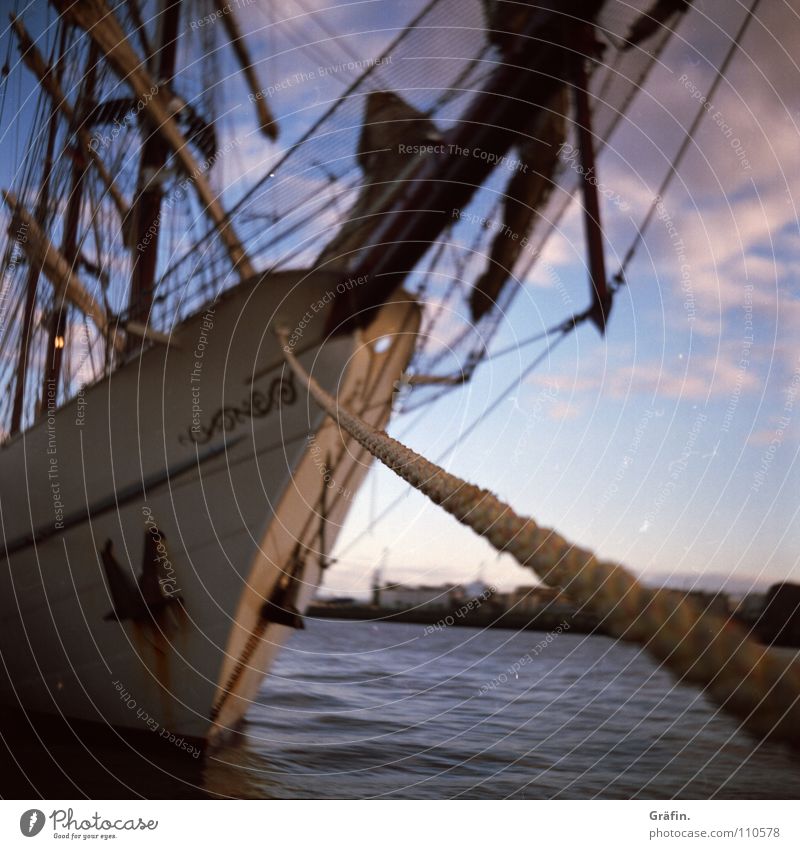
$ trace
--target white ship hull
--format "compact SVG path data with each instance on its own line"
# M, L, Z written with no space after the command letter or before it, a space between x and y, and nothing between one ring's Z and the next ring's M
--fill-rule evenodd
M293 384L269 325L273 319L294 330L293 346L321 383L370 421L381 426L388 420L394 383L411 356L419 313L412 301L386 304L368 330L319 342L338 281L336 276L283 273L228 293L214 307L182 323L172 345L150 348L58 410L46 411L36 424L0 449L1 510L4 566L0 575L0 700L7 706L153 734L181 746L215 739L239 722L279 650L319 585L328 554L370 460ZM371 344L383 336L393 339L389 347Z

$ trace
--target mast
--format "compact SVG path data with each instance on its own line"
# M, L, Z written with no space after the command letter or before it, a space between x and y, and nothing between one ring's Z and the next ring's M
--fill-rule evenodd
M127 84L142 104L142 115L148 117L151 125L167 144L192 184L205 213L211 220L240 279L245 280L255 275L254 268L223 207L205 176L208 165L198 163L191 151L187 139L181 131L175 117L180 108L180 101L172 95L167 85L157 85L129 42L119 22L105 0L50 0L65 20L84 30L96 44L117 76Z
M40 271L40 267L30 259L26 283L26 296L23 314L21 343L18 356L16 382L10 429L11 434L18 432L21 425L24 402L25 388L33 326L34 311ZM43 172L34 215L34 221L43 228L49 204L50 179L53 171L55 142L58 130L58 109L53 102L48 123L46 148ZM62 59L66 45L66 27L62 26L59 37L58 57L54 72L56 76L60 71Z
M49 319L49 335L45 359L42 398L46 399L52 386L54 401L57 397L59 378L64 354L68 312L65 296L57 291L53 311ZM75 268L79 256L78 231L85 182L89 168L89 159L76 159L73 163L62 245L62 252L71 269ZM82 94L75 112L75 121L79 127L83 123L85 116L84 104L91 104L95 92L97 51L92 43L88 53L88 65Z
M156 278L160 231L161 208L163 197L161 182L163 173L170 151L169 147L160 133L152 132L145 142L141 154L133 217L133 230L134 262L130 288L128 313L131 320L146 324L153 304L153 294ZM176 49L180 11L180 0L162 0L162 9L158 21L157 50L149 57L149 63L159 86L169 83L175 73ZM128 336L128 350L132 349L136 343L135 337Z
M70 124L75 122L75 111L66 98L59 81L48 67L41 54L19 18L11 15L10 20L18 40L22 61L36 76L45 92L49 95L55 106ZM77 134L85 155L89 158L96 168L105 188L115 205L123 223L129 212L128 206L112 177L95 148L95 144L82 122L77 122Z
M251 92L252 98L255 105L257 117L261 131L273 141L277 139L278 133L278 127L264 99L258 76L232 8L227 7L221 18L226 29L229 40Z
M58 297L64 298L91 319L101 334L106 335L111 331L111 323L104 307L98 304L74 272L73 268L58 248L54 246L33 217L25 209L13 193L3 190L2 195L7 205L12 211L12 226L24 227L27 231L27 238L24 247L29 263L41 271L53 287ZM119 348L119 338L115 337L114 342Z

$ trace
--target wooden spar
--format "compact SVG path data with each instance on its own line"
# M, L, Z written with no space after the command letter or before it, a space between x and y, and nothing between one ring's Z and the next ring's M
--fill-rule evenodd
M272 115L265 102L263 90L260 83L248 49L235 17L233 10L230 6L222 16L222 20L226 29L231 45L236 55L249 88L256 107L257 116L262 132L273 141L278 138L278 127Z
M104 336L109 332L110 324L105 309L96 302L73 272L70 264L61 252L52 244L34 219L22 206L12 192L2 191L3 198L11 210L14 219L27 229L27 238L24 249L32 266L41 270L53 287L58 296L62 296L93 321L95 325ZM116 347L121 347L121 339L117 338L115 342Z
M34 74L57 108L69 123L73 122L75 113L73 108L66 99L57 78L53 75L20 19L11 14L10 18L12 27L18 39L22 61ZM113 178L95 149L96 142L82 125L78 124L76 128L77 135L84 152L93 163L108 193L112 199L122 220L125 221L129 211L128 204L115 184Z
M67 328L68 310L63 299L56 297L54 304L53 311L49 318L48 344L45 350L45 356L42 398L57 400L59 382L65 350L65 340ZM80 253L78 233L85 183L89 168L89 161L75 158L72 164L70 186L65 216L62 252L71 269L75 269ZM96 50L93 45L88 54L87 71L78 104L92 102L95 93L96 77ZM77 122L82 120L81 107L78 106Z
M128 320L127 322L123 322L122 325L127 334L144 338L157 343L175 348L180 348L176 341L176 337L172 334L163 333L139 322Z
M159 133L146 133L140 156L132 226L131 245L136 247L130 285L128 304L128 319L146 326L152 309L157 272L161 226L163 192L160 177L168 160L170 147ZM176 48L180 17L180 0L163 0L157 19L158 34L154 53L148 55L152 73L164 84L175 74ZM136 339L130 334L126 340L128 351L134 350Z
M22 320L22 333L18 355L15 390L10 430L12 434L18 432L21 426L25 395L25 389L31 340L33 332L33 322L40 269L36 264L30 263L28 270L26 284L26 296ZM37 223L44 221L49 201L50 180L53 167L53 159L58 123L57 108L52 104L48 124L48 131L43 172L39 189L35 213ZM62 28L59 39L58 69L66 46L66 29ZM17 234L22 232L21 228L17 228ZM22 241L17 237L18 243Z
M586 67L586 56L592 48L594 37L592 27L582 27L581 48L577 57L573 90L575 96L578 143L583 177L581 181L584 212L584 228L591 286L592 304L590 318L602 335L605 331L606 322L611 306L611 296L607 283L599 199L596 176L596 166L593 135L591 125L592 119L589 101L589 79Z
M231 262L242 280L254 276L254 269L221 204L204 175L207 168L197 162L175 120L172 106L173 98L166 88L157 84L135 52L118 21L105 0L50 0L65 20L83 29L97 45L121 80L127 83L138 98L143 110L156 130L168 144L192 182L199 199L227 250Z
M407 374L404 379L409 386L430 385L459 385L465 383L467 379L466 372L460 375L443 375L421 374Z

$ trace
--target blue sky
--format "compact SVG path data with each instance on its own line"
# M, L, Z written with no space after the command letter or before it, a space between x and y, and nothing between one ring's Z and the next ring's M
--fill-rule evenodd
M446 468L493 490L523 512L655 581L712 587L726 581L736 590L798 576L798 453L800 386L797 211L798 69L792 57L800 40L800 19L785 3L764 4L718 90L680 171L629 272L627 287L618 295L606 340L584 327L448 456ZM608 268L615 271L698 106L692 91L706 92L745 10L737 3L703 2L690 15L600 161L600 179L631 205L627 213L605 203ZM360 537L366 524L404 488L381 468L363 489L340 541L343 561L330 575L330 586L345 593L362 587L385 547L390 578L415 581L473 578L478 572L502 586L525 582L530 575L412 493L368 536ZM450 394L404 439L427 456L436 455L488 406L535 348L486 364L470 386ZM494 346L499 350L564 314L552 273L534 270ZM574 206L543 258L579 304L585 282L580 209ZM394 434L405 430L402 417L391 427Z
M396 418L390 431L427 456L437 457L455 442L443 461L447 469L493 490L520 511L654 580L713 586L729 578L738 589L798 577L800 401L800 288L797 275L800 238L795 198L800 197L800 71L793 57L800 53L800 17L785 1L775 0L763 4L709 109L617 298L605 340L588 325L569 338L537 372L525 380L465 439L458 434L483 412L537 351L529 347L483 365L469 385L450 393L414 425L415 414ZM603 207L608 268L613 274L697 110L698 96L706 94L746 8L729 0L703 0L696 4L599 160L599 179L625 201L625 210L606 200ZM358 496L337 547L340 563L326 574L326 591L347 594L364 592L386 548L388 579L431 582L471 580L478 574L503 587L530 582L532 577L381 468L375 468ZM241 0L240 17L256 55L269 58L259 68L265 85L324 64L376 57L400 21L410 19L421 4L345 3L304 0L273 7ZM564 291L580 309L588 298L580 208L573 203L511 309L492 347L498 351L565 317ZM216 181L242 180L228 195L269 169L314 116L355 77L344 71L282 90L268 101L283 129L277 145L270 145L252 128L240 150L214 167ZM222 85L231 105L229 124L239 128L252 125L252 110L234 70ZM401 504L368 532L383 507L402 495ZM33 32L40 16L26 16Z

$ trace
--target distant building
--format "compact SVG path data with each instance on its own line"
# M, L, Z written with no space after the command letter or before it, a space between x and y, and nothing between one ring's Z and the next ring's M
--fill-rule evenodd
M359 603L357 599L353 597L343 596L335 597L318 599L315 603L333 607L339 606L340 607L348 607L356 605Z
M575 605L565 594L558 590L544 585L528 585L518 587L508 592L498 592L491 586L480 580L473 581L462 585L412 586L401 584L381 584L376 575L373 580L371 601L373 606L388 610L399 611L423 610L450 611L463 608L473 602L479 602L473 609L482 611L482 615L497 616L507 611L516 616L534 617L541 613L566 616L574 613Z
M377 605L385 609L398 610L408 610L421 608L446 610L452 607L455 595L455 588L449 585L412 587L398 584L380 586L375 590L374 595L377 599Z
M527 585L518 587L506 594L506 607L514 613L523 614L537 614L546 604L556 604L562 601L561 593L556 589L542 585Z
M749 624L755 623L761 615L764 609L766 597L764 593L748 593L742 597L735 609L735 613L740 619Z
M454 588L459 594L462 601L470 601L474 599L478 599L487 598L491 593L491 589L488 584L481 580L476 580L460 587Z

